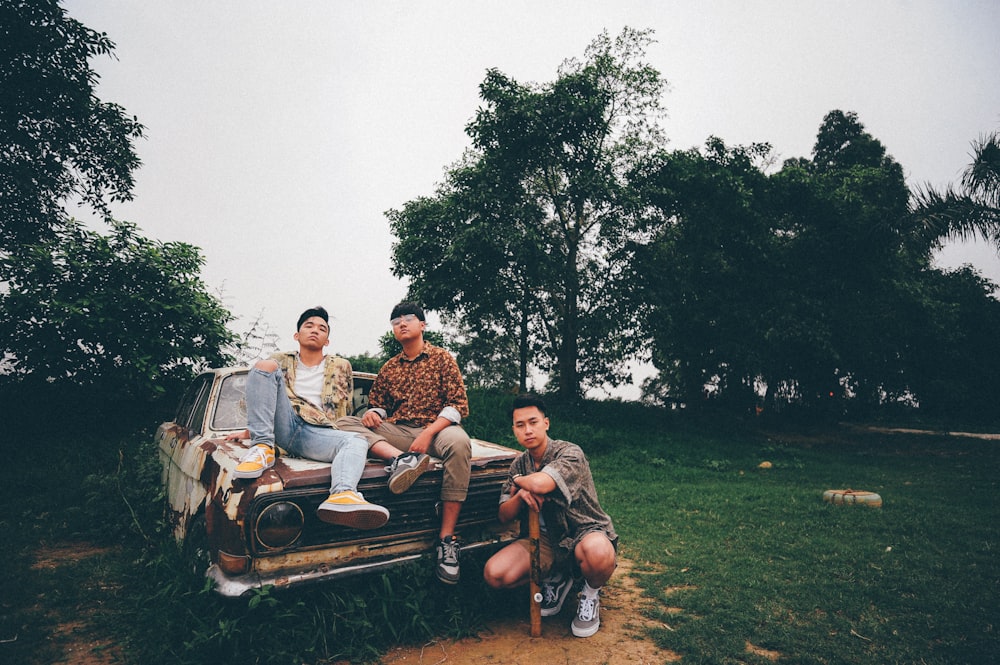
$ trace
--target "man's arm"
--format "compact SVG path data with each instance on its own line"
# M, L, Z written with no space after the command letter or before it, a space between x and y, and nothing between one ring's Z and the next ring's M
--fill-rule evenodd
M441 415L455 424L460 424L462 419L469 415L468 400L463 378L457 363L452 355L445 351L441 368L445 397Z
M502 523L510 522L517 517L521 510L522 506L527 506L529 510L540 511L541 507L545 500L545 496L557 488L555 481L545 473L538 472L526 475L515 475L512 479L512 489L516 490L507 501L501 503L498 512L498 520Z

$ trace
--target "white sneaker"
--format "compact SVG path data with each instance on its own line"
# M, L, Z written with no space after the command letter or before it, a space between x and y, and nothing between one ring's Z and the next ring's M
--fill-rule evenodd
M588 637L593 635L599 630L600 624L600 604L599 595L592 598L587 598L581 593L579 597L579 601L577 613L572 622L571 626L573 634L578 637Z

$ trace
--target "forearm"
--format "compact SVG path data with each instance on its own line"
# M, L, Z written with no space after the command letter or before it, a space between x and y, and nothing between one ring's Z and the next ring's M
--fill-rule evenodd
M557 486L555 481L548 473L539 472L518 476L514 479L514 483L518 488L526 490L534 494L543 496L555 490Z

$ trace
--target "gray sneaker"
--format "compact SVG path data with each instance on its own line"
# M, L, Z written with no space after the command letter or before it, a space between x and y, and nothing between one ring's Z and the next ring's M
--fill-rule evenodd
M561 610L565 599L568 595L573 585L573 580L572 576L556 572L551 574L541 581L541 591L543 598L541 605L541 616L545 617L557 615Z
M598 630L600 626L600 603L599 596L592 599L588 599L581 593L579 597L579 601L577 613L572 622L571 626L573 634L578 637L589 637L595 634Z
M390 475L388 483L389 490L394 494L400 494L406 492L429 467L431 459L429 455L416 453L403 453L395 458L385 469Z
M460 555L460 548L459 543L456 537L452 535L440 540L437 549L437 557L436 574L439 580L448 584L456 584L460 578L460 567L459 563Z

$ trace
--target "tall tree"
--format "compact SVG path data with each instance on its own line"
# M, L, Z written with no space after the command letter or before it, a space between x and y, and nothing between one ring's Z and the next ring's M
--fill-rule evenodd
M728 149L719 141L710 139L705 152L671 153L646 171L650 202L663 221L641 254L646 282L652 292L643 299L652 306L648 326L665 387L680 392L679 398L689 400L709 381L718 381L722 399L745 405L760 382L783 397L814 403L847 394L845 384L872 400L880 390L906 391L900 380L905 344L897 314L898 285L915 278L923 264L906 251L908 193L901 168L851 113L832 111L821 125L811 159L789 160L777 174L766 176L763 169L769 156L766 146Z
M91 57L112 55L113 42L69 17L55 0L8 0L0 3L0 262L0 398L6 403L5 413L21 413L12 402L50 412L55 409L100 417L90 406L118 409L128 401L151 399L177 388L195 367L228 361L224 348L235 341L226 326L232 317L197 277L203 262L198 249L183 243L162 243L143 238L134 225L112 219L111 203L132 198L133 172L139 165L133 142L142 136L142 126L117 105L101 102L95 95L97 76L88 63ZM107 233L90 230L67 213L66 205L82 203L106 223Z
M63 203L74 196L105 218L110 218L109 202L131 199L134 170L140 165L132 142L142 136L143 127L118 105L99 101L94 90L98 77L88 64L91 57L111 55L114 47L107 35L97 33L68 16L56 0L6 0L0 4L0 182L0 252L11 252L36 241L50 239L67 217Z
M571 58L562 64L555 82L544 85L521 84L498 71L490 69L479 91L484 104L466 130L474 143L463 164L449 172L446 183L433 199L419 200L388 214L399 241L394 250L395 273L412 279L411 293L429 306L452 313L480 341L516 336L523 382L529 353L566 398L576 398L584 388L622 380L623 359L635 350L633 312L622 306L628 285L631 240L636 234L633 198L626 175L633 166L663 144L658 124L665 82L654 68L642 62L652 32L626 29L614 40L605 33L591 43L582 62Z
M703 150L674 151L657 156L636 179L644 184L643 199L649 203L650 239L636 255L637 290L634 308L645 313L643 327L652 343L652 360L660 375L645 386L649 397L698 403L707 386L713 386L715 399L745 406L753 405L754 378L771 375L772 351L796 327L784 328L783 305L788 302L786 274L780 270L782 239L775 226L782 218L774 212L767 178L762 169L772 157L767 144L729 148L718 138L709 138Z

